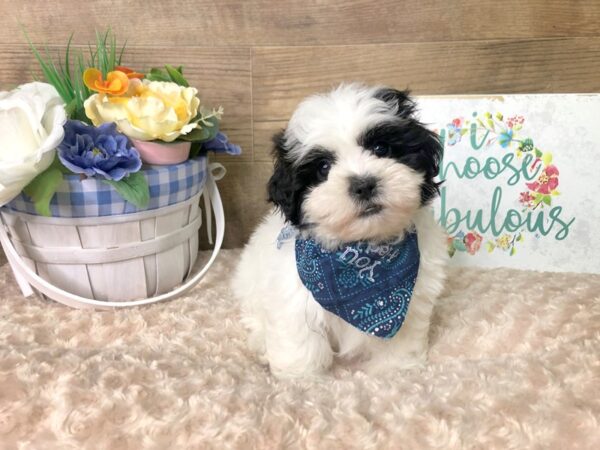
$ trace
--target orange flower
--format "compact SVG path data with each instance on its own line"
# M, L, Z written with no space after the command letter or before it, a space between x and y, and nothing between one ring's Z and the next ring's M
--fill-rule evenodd
M136 71L125 66L116 66L115 69L116 70L120 71L126 74L129 79L135 78L142 79L144 78L144 74L136 72Z
M129 78L124 72L117 70L108 73L105 81L103 79L101 71L95 68L87 68L83 75L83 79L84 83L89 89L97 92L115 95L121 95L128 91L129 84Z

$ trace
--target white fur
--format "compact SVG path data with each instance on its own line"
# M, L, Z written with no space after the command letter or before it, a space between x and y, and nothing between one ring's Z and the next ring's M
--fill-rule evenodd
M382 240L400 234L411 225L412 218L420 204L420 188L422 176L406 166L394 163L389 158L378 158L359 148L356 145L345 151L343 157L331 170L328 180L312 189L304 202L303 209L306 221L313 224L311 231L324 246L331 248L337 247L341 242L349 242L361 240ZM360 218L361 208L348 194L348 178L353 175L377 175L381 181L381 188L378 197L384 208L380 214Z
M385 340L365 334L322 308L303 285L296 270L293 239L278 250L276 240L285 223L283 217L275 211L268 215L252 236L243 253L232 282L234 292L241 301L243 322L249 330L249 344L271 368L273 373L282 377L306 376L320 373L331 366L334 356L366 362L364 367L376 371L391 364L396 367L409 367L424 360L427 349L429 321L434 302L443 287L446 253L445 236L428 209L420 206L421 174L391 158L377 156L360 146L359 136L369 127L384 122L398 122L397 107L374 97L376 89L353 84L342 86L328 94L309 97L298 108L292 117L284 136L290 151L288 157L295 167L299 166L315 147L332 152L336 159L326 181L311 188L307 193L302 204L303 217L310 226L309 233L325 247L333 248L344 242L363 240L375 242L401 236L412 225L416 225L421 256L419 273L412 300L403 326L394 338ZM350 176L378 176L379 185L375 199L383 208L378 214L364 216L364 204L353 199L349 192Z
M368 87L354 83L341 85L332 91L325 94L317 94L307 98L298 106L290 119L286 132L286 137L290 142L299 144L290 155L294 160L298 161L315 146L319 146L338 151L344 151L356 147L356 140L360 133L370 126L378 123L398 120L396 116L397 106L388 104L373 97L379 87Z
M249 330L249 343L263 361L268 362L273 373L282 377L289 377L315 375L330 367L334 356L350 359L359 356L362 360L362 366L369 371L379 371L385 367L407 367L423 362L427 349L429 322L434 302L442 290L445 277L444 268L447 256L445 248L445 236L428 209L422 208L415 217L421 259L418 278L405 322L396 336L388 341L363 333L322 308L303 285L296 270L293 240L285 244L277 250L276 239L284 224L283 218L276 211L269 214L253 235L244 250L234 276L232 285L235 295L241 300L242 318L244 324Z

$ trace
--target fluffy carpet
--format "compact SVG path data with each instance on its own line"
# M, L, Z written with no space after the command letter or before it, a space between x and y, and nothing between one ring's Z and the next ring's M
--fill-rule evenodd
M438 448L525 449L529 448L600 449L600 276L497 270L454 269L432 325L430 359L424 368L372 378L338 364L328 376L315 380L277 381L246 348L237 308L226 282L239 251L224 251L207 279L187 297L171 302L138 309L108 312L77 311L42 299L23 300L6 264L0 270L0 444L2 448L83 448L106 449L133 448L208 448L415 449Z

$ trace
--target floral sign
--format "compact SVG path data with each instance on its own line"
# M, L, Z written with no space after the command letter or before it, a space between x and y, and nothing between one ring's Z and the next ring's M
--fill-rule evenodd
M558 271L600 272L599 260L593 250L600 251L600 240L593 232L595 211L591 208L584 209L582 202L593 201L592 191L598 183L590 165L594 154L600 155L600 135L593 121L600 111L600 96L562 95L532 95L486 98L480 97L459 99L441 98L420 98L421 119L439 134L444 151L439 177L443 182L435 208L438 220L447 230L448 251L454 263L465 265L502 266ZM584 184L582 177L589 173L588 181ZM588 236L587 242L581 242L582 235Z

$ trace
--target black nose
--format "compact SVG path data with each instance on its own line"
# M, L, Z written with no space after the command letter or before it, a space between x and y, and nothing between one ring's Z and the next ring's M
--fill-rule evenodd
M378 179L374 176L368 175L370 176L353 176L349 178L350 183L349 190L351 196L358 200L365 201L370 200L377 193L378 183Z

